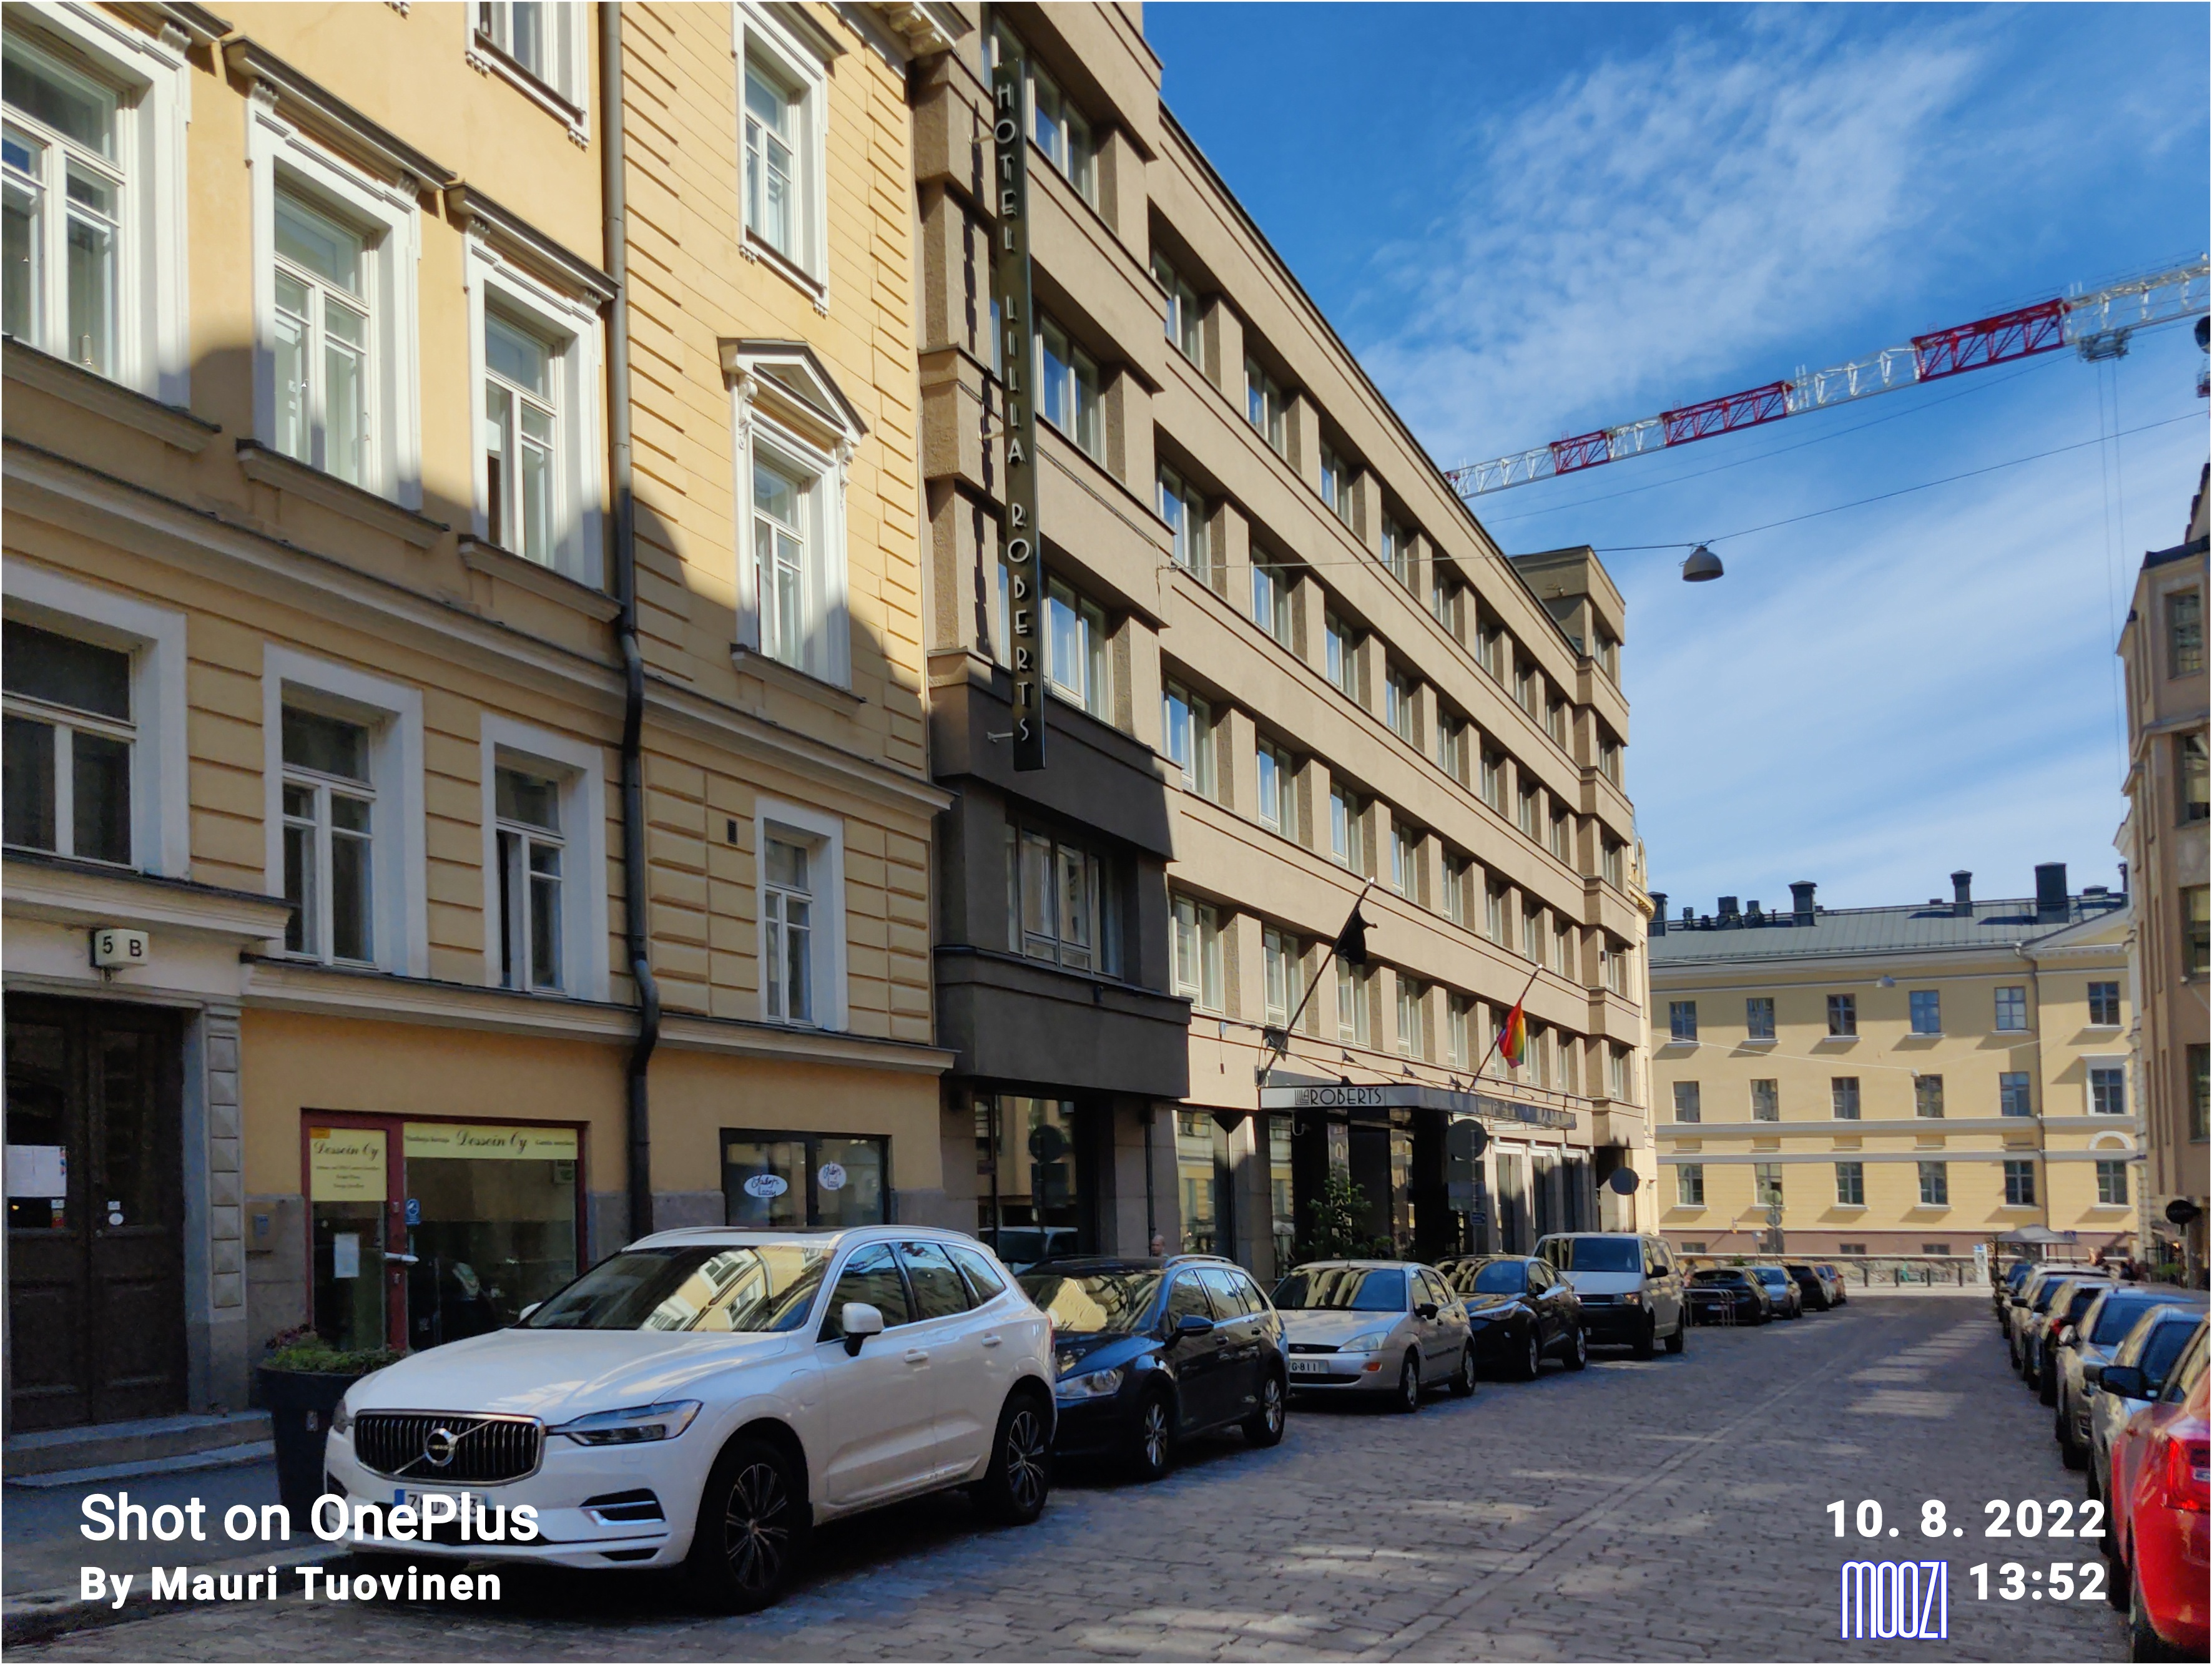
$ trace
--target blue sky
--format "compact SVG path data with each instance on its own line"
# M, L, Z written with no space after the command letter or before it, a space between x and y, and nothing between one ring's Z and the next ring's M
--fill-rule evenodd
M1145 9L1170 105L1439 463L1485 459L1851 358L1923 332L2204 251L2208 245L2208 9L2203 5L1772 9L1154 3ZM1978 896L2027 895L2036 861L2066 860L2074 884L2115 884L2123 750L2113 643L2142 553L2179 541L2207 447L2194 340L2171 326L2103 368L2062 353L1479 499L1475 510L1507 551L1712 538L1728 577L1686 586L1674 550L1606 556L1631 608L1624 673L1634 710L1629 775L1655 887L1707 913L1719 893L1786 902L1790 880L1812 878L1831 907L1948 896L1950 870L1972 868ZM1745 537L1744 529L2070 445L2063 454Z

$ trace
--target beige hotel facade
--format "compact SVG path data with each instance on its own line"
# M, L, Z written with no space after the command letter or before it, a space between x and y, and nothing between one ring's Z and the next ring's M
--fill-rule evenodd
M1716 913L1655 921L1651 963L1661 1229L1684 1253L1741 1256L1771 1248L1770 1212L1778 1212L1782 1248L1793 1255L1966 1256L1987 1239L2027 1226L2052 1231L2082 1255L2138 1243L2144 1140L2130 1083L2129 897L2096 887L2069 896L2063 863L2037 868L2035 894L2022 899L1974 900L1970 872L1951 874L1952 895L1917 905L1826 909L1811 883L1797 884L1785 908L1723 896Z
M917 74L915 97L932 775L955 799L938 821L937 965L947 1139L973 1138L975 1219L1016 1260L1053 1247L1140 1252L1150 1238L1230 1253L1265 1276L1294 1252L1330 1170L1345 1169L1366 1198L1365 1231L1431 1255L1465 1244L1527 1248L1541 1231L1630 1222L1651 1197L1598 1189L1616 1170L1649 1169L1643 1060L1644 900L1626 765L1622 599L1587 549L1509 560L1452 490L1160 97L1161 70L1133 4L988 7L975 34ZM1030 603L1007 563L1001 426L1008 375L1030 377L1037 409L1047 767L1013 768L1010 611ZM1022 71L1034 318L1012 325L994 311L991 252L1002 224L988 76L1018 61ZM1450 1206L1442 1145L1449 1120L1481 1109L1492 1133L1475 1206ZM1526 987L1534 1042L1528 1062L1469 1091L1497 1023ZM1364 888L1370 963L1323 969L1326 950ZM1297 1017L1267 1097L1255 1084L1265 1030Z

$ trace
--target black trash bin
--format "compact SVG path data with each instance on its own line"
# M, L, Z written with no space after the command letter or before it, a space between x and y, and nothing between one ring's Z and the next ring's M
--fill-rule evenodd
M295 1536L311 1531L311 1510L324 1486L324 1451L330 1420L346 1392L362 1373L331 1373L291 1370L261 1365L257 1370L261 1401L271 1414L280 1500L289 1513Z

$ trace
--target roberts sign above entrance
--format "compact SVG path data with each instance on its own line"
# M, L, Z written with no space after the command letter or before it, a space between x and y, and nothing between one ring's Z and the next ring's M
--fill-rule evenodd
M1524 1103L1489 1095L1455 1091L1420 1083L1358 1084L1306 1079L1282 1082L1279 1073L1276 1085L1263 1086L1259 1096L1262 1111L1284 1111L1310 1109L1386 1110L1395 1109L1423 1109L1440 1110L1487 1121L1571 1130L1575 1124L1574 1112L1559 1107Z

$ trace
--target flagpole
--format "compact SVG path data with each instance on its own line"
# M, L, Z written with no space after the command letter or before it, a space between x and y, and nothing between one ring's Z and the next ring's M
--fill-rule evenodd
M1506 1025L1502 1022L1484 1058L1474 1073L1474 1079L1479 1080L1483 1071L1501 1044ZM1524 1006L1527 994L1532 988L1542 968L1539 967L1532 970L1528 981L1524 987L1522 993L1515 1004L1515 1009Z
M1263 1085L1275 1064L1267 1060L1286 1060L1290 1038L1304 1012L1336 955L1336 939L1332 939L1323 963L1308 985L1297 1009L1281 1030L1279 1048L1271 1037L1263 1042L1263 1060L1255 1071L1255 1084ZM1359 907L1376 881L1369 878L1355 899L1354 906L1346 923L1358 915Z

